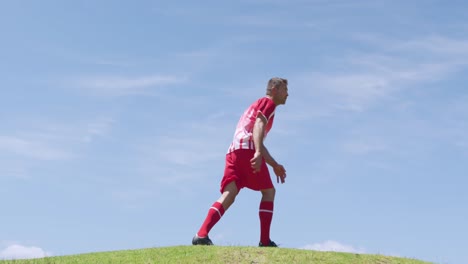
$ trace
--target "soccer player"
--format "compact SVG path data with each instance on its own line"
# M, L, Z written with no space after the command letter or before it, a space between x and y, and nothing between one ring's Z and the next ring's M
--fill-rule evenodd
M260 229L260 247L278 247L270 238L270 228L273 215L275 191L268 169L267 164L272 167L278 182L285 183L286 169L274 159L264 145L264 140L273 125L276 106L285 104L288 96L288 79L274 77L269 80L266 91L266 96L255 101L242 115L237 125L233 140L226 155L226 161L224 175L221 181L221 196L211 207L201 227L192 240L192 245L213 245L208 235L213 226L219 221L225 212L233 203L240 190L245 187L262 193L262 198L259 207Z

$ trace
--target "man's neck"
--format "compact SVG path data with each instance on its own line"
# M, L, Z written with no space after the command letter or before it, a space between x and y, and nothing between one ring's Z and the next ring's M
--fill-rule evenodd
M270 99L274 102L277 107L278 105L278 104L271 95L266 95L265 97L269 98Z

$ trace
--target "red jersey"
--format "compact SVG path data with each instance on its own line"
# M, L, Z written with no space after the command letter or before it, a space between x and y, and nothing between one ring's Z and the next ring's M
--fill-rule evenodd
M238 149L248 149L255 150L253 139L253 129L257 116L261 113L267 120L267 124L265 128L265 132L264 137L265 138L270 130L273 124L276 105L274 104L273 100L267 97L264 97L259 99L255 102L244 112L239 121L237 125L233 140L229 148L228 153L232 152Z

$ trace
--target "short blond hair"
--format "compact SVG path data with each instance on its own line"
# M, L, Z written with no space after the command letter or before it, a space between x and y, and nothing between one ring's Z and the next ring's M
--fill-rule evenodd
M286 86L288 85L288 80L284 78L274 77L270 79L267 86L266 94L269 95L270 95L271 91L274 87L278 87L283 85Z

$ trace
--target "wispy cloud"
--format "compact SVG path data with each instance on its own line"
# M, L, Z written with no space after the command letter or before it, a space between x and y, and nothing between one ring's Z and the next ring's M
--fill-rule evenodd
M106 116L98 117L89 120L78 122L72 122L74 123L55 121L54 122L46 121L35 123L34 128L30 130L35 132L22 132L21 134L44 141L65 143L65 145L70 145L70 143L89 143L95 140L110 133L115 122L113 118Z
M21 128L18 127L8 134L0 135L0 150L5 158L15 161L22 160L24 165L27 159L43 161L58 161L71 159L77 157L76 149L79 145L88 144L97 138L104 136L110 132L113 123L113 119L107 118L97 118L97 119L85 122L77 123L65 123L35 120L30 122L31 124L25 125ZM25 170L25 166L16 166L8 169L2 169L9 174L24 175Z
M459 57L460 56L464 57L468 56L468 39L458 39L437 35L434 35L412 40L411 40L394 45L394 49L403 50L417 51L422 52L430 52L431 55L438 54L455 56Z
M138 167L141 173L145 175L150 175L158 182L170 185L175 185L181 181L186 181L192 179L200 179L200 177L206 177L212 163L221 164L224 162L224 155L227 151L235 124L230 123L225 121L225 114L221 112L205 117L205 118L182 124L170 134L155 136L157 137L143 139L136 147L138 159L136 167Z
M81 89L89 92L95 95L106 96L117 96L140 95L151 95L155 93L155 89L181 83L186 81L186 77L181 77L169 75L151 75L147 76L134 77L114 76L84 77L78 80L76 85Z
M42 258L52 256L52 253L44 250L42 248L31 246L30 247L17 244L13 244L0 251L0 259L8 260L25 259L29 259Z
M42 160L61 160L71 158L72 154L55 146L54 145L46 142L42 142L32 139L27 139L14 136L0 136L0 150L11 153L26 157L31 158Z
M330 103L329 107L340 110L363 111L376 101L388 95L392 88L390 85L390 79L387 77L382 75L369 73L350 73L346 74L314 74L310 76L310 84L317 88L310 92L322 97L325 101Z
M110 118L102 118L100 119L86 124L86 131L84 132L83 141L86 142L90 142L94 140L97 137L106 135L110 130L114 122L114 120Z
M468 54L468 41L439 37L425 37L403 41L399 41L367 36L358 38L359 40L375 47L378 50L371 53L355 53L339 60L329 59L335 65L339 64L345 66L342 71L330 70L324 70L300 74L295 77L297 86L307 90L302 92L308 97L316 99L317 105L321 108L319 112L334 113L338 111L347 111L360 112L365 111L383 100L390 98L407 89L421 89L418 84L442 80L459 71L468 65L466 61ZM424 52L424 56L417 56Z
M174 165L183 165L185 166L193 164L199 164L203 162L206 162L218 157L220 153L212 153L205 151L211 148L210 143L208 137L201 140L196 138L191 139L185 138L173 138L165 136L158 139L158 144L160 152L158 153L160 158L166 162L170 163ZM200 151L204 150L203 155L200 155Z
M433 136L434 140L443 140L458 147L463 149L468 150L468 133L465 132L468 131L468 122L464 122L468 119L468 96L466 95L464 96L460 96L451 101L450 100L450 104L444 107L443 111L437 111L437 116L435 117L438 120L437 127L426 128L425 131L430 131Z
M353 154L363 155L370 154L377 152L380 152L388 150L388 146L385 143L377 141L372 141L369 139L365 139L367 140L361 140L349 141L345 143L343 147L346 152Z
M262 0L257 0L251 1L253 0L246 1L248 0L243 0L243 2L262 4L266 4L270 5L273 4L289 6L294 5L300 5L302 6L307 5L314 6L321 5L337 7L343 6L344 7L356 6L360 6L363 4L370 4L376 1L360 0L350 2L346 1L338 1L316 0Z
M27 179L29 178L28 169L28 165L23 162L10 158L7 159L3 158L0 161L0 178L6 178Z
M116 190L112 192L112 197L120 204L125 208L130 209L140 209L145 207L147 202L156 200L156 196L157 194L153 188L152 190L146 189L127 189L123 190Z
M238 16L231 18L231 23L238 25L253 27L266 28L291 28L295 26L300 26L290 21L288 22L283 19L279 21L278 17L273 16L267 17L268 16L250 15L252 16L246 15L241 15L243 16ZM306 26L305 24L301 24L301 25Z
M180 52L176 53L173 55L177 58L184 59L189 59L197 61L197 60L204 59L210 59L214 57L219 56L214 50L194 50L196 51Z
M366 250L363 248L356 248L352 246L343 244L340 243L332 240L330 240L320 243L316 243L308 245L305 246L300 249L303 249L321 251L329 251L340 252L357 253L359 254L366 253Z

